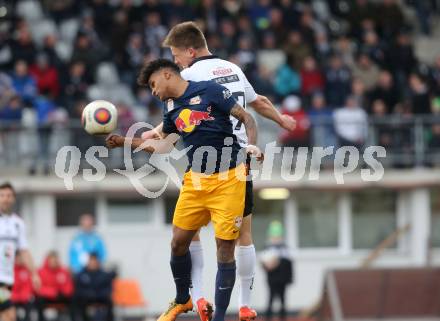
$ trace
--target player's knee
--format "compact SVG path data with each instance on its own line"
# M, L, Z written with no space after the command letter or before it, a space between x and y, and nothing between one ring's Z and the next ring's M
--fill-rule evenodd
M173 238L171 243L171 247L172 255L176 256L180 256L185 255L188 250L189 245L185 242L178 238Z
M234 256L235 242L234 240L219 240L218 238L217 243L217 258L219 263L230 263L234 261L235 260Z
M241 246L249 246L253 244L253 241L251 232L246 231L242 231L241 230L240 235L238 242L238 245Z

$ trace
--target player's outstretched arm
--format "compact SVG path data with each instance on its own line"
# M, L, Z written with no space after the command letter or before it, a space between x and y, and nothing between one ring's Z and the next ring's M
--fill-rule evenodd
M163 134L163 139L146 139L135 137L126 137L114 134L110 134L106 139L106 146L111 149L121 147L123 147L127 141L130 145L132 149L142 150L149 153L170 153L180 136L176 134L169 134L171 135Z
M278 124L283 128L290 131L294 130L296 126L296 121L292 117L288 115L284 115L279 112L267 97L261 95L257 95L257 99L249 103L250 106L255 109L255 111L264 117L270 119Z

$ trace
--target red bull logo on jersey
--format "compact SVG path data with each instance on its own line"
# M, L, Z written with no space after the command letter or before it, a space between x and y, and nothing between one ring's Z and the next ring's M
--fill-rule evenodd
M200 125L202 121L211 121L216 119L210 115L211 107L208 107L206 112L204 111L200 111L187 109L183 109L179 114L175 121L176 128L181 132L189 133L193 131L196 126Z

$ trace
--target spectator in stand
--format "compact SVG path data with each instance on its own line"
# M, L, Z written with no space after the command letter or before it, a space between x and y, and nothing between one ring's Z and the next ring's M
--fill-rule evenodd
M335 108L343 105L351 91L351 73L348 67L343 63L342 59L338 55L334 55L334 56L330 58L330 62L329 67L325 73L326 85L326 96L329 107Z
M400 96L399 92L394 84L393 75L389 72L384 70L380 73L378 82L376 86L372 91L369 96L371 101L382 100L386 105L386 109L388 113L392 112L395 106L400 100Z
M372 62L369 56L365 53L360 53L357 58L357 62L352 68L352 73L353 77L358 78L364 83L366 91L372 90L378 81L380 72L378 67Z
M29 71L36 81L39 93L43 95L47 95L53 99L57 98L60 89L59 86L59 78L57 69L52 65L49 64L49 60L47 55L43 54L38 54L35 64L31 66Z
M348 20L350 24L350 35L356 38L360 38L362 31L362 22L366 20L371 20L375 19L376 15L376 9L374 5L371 1L367 0L355 0L354 3L350 6L350 10L348 14Z
M286 30L283 19L283 15L282 11L278 8L274 7L272 7L269 13L270 25L269 29L272 34L274 35L275 41L275 45L278 49L282 44L284 44L286 36L285 30Z
M67 76L64 77L63 82L62 94L64 106L72 113L74 106L76 101L86 98L87 94L87 90L91 81L87 75L86 66L83 61L75 61L70 64Z
M104 271L101 266L98 255L94 253L90 253L86 267L77 274L75 278L75 300L78 311L83 321L89 321L90 318L87 312L87 306L100 305L104 307L107 321L113 321L112 283L115 277L114 273Z
M43 47L41 51L44 54L48 57L49 63L51 65L55 67L56 69L61 70L64 68L63 63L59 57L59 56L56 50L56 47L58 40L55 34L50 34L46 36L45 35L43 42Z
M316 54L315 52L316 60L321 64L323 64L328 60L332 53L332 48L330 43L328 37L327 33L323 31L319 32L317 32L315 38L315 42Z
M314 48L315 40L315 29L320 28L318 27L319 23L313 18L313 13L310 7L305 7L302 14L300 18L299 27L299 31L301 34L305 43L309 45L312 50L316 48Z
M358 78L354 78L352 81L351 88L351 94L358 102L360 107L361 107L366 110L366 108L368 105L368 98L366 94L365 85L362 80Z
M144 57L146 49L143 43L143 39L141 34L137 33L132 33L129 37L128 41L126 45L122 50L121 59L117 59L116 61L121 78L124 82L131 85L134 84L135 74L140 67L144 61Z
M37 90L36 83L34 79L29 72L27 63L23 60L18 60L15 64L14 72L12 75L12 83L15 91L21 98L24 103L29 106L32 106L37 94Z
M7 28L6 28L1 29L0 27L0 70L8 70L12 68L12 64L13 60L11 46L10 36L11 36Z
M335 130L339 140L339 146L354 146L361 152L367 137L368 130L367 113L359 105L355 97L349 96L346 100L345 106L334 111L334 122Z
M405 25L405 21L403 13L399 3L395 0L384 0L379 3L377 10L380 14L375 16L378 21L378 25L381 30L383 35L386 39L390 39L398 33Z
M364 42L361 48L362 52L366 53L374 63L381 67L385 67L386 56L384 47L381 43L379 37L375 31L369 31L365 33L364 38Z
M262 65L258 65L256 72L252 76L250 79L250 83L254 86L255 91L267 97L272 101L275 101L276 95L272 81L273 76L271 72L266 68Z
M17 310L22 310L22 313L17 313L17 321L30 321L30 314L33 306L34 292L31 274L25 265L21 256L19 252L16 255L14 270L14 284L12 290L11 296L11 300ZM18 316L23 315L23 318Z
M321 72L318 67L316 60L311 56L304 58L303 67L300 72L301 78L301 93L303 97L309 97L313 92L320 91L324 91L324 78Z
M0 109L0 121L5 122L4 128L11 130L18 128L20 125L22 117L22 102L18 94L10 97L9 101L6 106Z
M287 96L294 94L298 94L300 90L301 86L301 79L299 75L293 67L292 61L288 60L288 61L278 69L275 76L274 89L275 91L281 99Z
M78 33L86 35L90 41L93 48L97 49L101 47L106 44L100 39L102 39L98 33L96 29L96 26L94 16L92 11L85 11L83 15L82 16L81 24ZM107 25L111 27L112 24Z
M351 66L355 64L354 59L356 48L356 46L354 42L348 38L344 36L337 38L333 46L334 53L340 57L341 57L343 64L347 66Z
M236 54L239 61L239 65L245 73L249 70L253 68L255 61L256 58L255 49L250 39L246 37L240 37L238 43L238 50Z
M270 23L270 17L271 1L269 0L257 0L257 1L250 5L248 13L253 23L254 27L260 31L260 32L268 28Z
M56 109L55 103L50 99L44 95L40 95L35 99L34 103L34 107L36 110L37 116L38 132L38 136L39 142L37 150L37 155L34 155L34 160L29 170L29 175L34 175L37 173L37 169L41 161L43 168L43 172L45 175L49 175L50 158L50 139L52 132L53 123L53 119L54 113Z
M70 268L74 274L79 273L86 265L89 260L90 253L94 253L102 264L106 259L107 251L103 240L95 230L94 219L91 214L83 214L80 218L79 225L80 223L80 230L72 241L69 251Z
M145 42L149 49L151 53L159 57L163 49L162 46L162 42L165 37L167 33L167 28L161 24L160 14L156 12L152 12L147 14L145 21L144 36Z
M93 74L97 65L101 58L101 54L99 50L93 46L91 41L89 37L85 34L79 33L76 39L71 59L73 61L83 61L86 65L87 70L89 70L91 75Z
M218 29L218 24L220 13L220 7L217 2L218 1L212 0L204 0L199 2L197 7L195 9L195 16L205 21L206 25L206 29L207 33L215 33Z
M236 44L237 46L237 36L238 38L237 30L235 26L235 25L231 19L223 18L220 23L220 28L219 32L221 37L221 45L229 55L231 53L236 51L237 49Z
M127 43L127 39L129 39L131 29L127 11L121 10L117 10L114 15L111 29L110 44L111 51L113 56L116 61L120 61L123 57L123 52L126 47Z
M51 251L47 256L42 266L39 270L39 275L41 279L41 287L36 293L36 304L38 312L38 321L46 321L44 313L45 308L53 304L58 305L60 304L66 306L70 312L71 318L73 321L72 302L74 287L73 280L69 271L66 267L62 266L57 252Z
M292 31L288 34L286 46L285 44L284 49L287 56L287 60L293 61L292 62L295 70L299 70L302 68L305 58L312 55L312 50L309 45L304 42L301 33L297 31Z
M37 51L32 39L30 31L28 25L24 22L19 24L17 31L17 35L11 45L12 56L15 61L20 60L24 60L29 64L33 63L35 59L35 55Z
M269 298L267 307L266 316L268 321L272 319L273 310L272 309L274 300L279 298L281 305L279 315L281 321L284 321L286 317L286 299L285 301L286 290L289 284L293 283L294 275L293 264L289 250L284 241L284 231L282 223L278 221L274 221L270 223L268 230L268 241L265 249L261 256L260 255L263 268L267 274L267 281L269 289Z
M248 15L241 14L239 18L238 17L238 22L237 24L240 37L244 37L250 40L253 45L257 44L257 38L252 27L252 23Z
M106 39L109 35L108 31L108 27L111 26L113 14L113 8L110 4L108 0L92 0L90 2L91 8L93 12L93 16L94 26L96 26L96 30L99 35L100 39Z
M390 126L386 121L386 115L390 112L388 112L386 104L383 100L378 99L372 102L372 118L375 122L374 127L376 134L376 141L379 146L383 146L387 149L392 147L393 139L393 130Z
M258 51L257 56L257 64L263 65L271 71L274 72L279 69L280 66L284 64L286 60L286 56L284 52L280 49L276 47L276 42L274 34L270 32L267 32L262 35L262 43L261 47ZM290 60L292 64L294 62Z
M325 147L336 146L336 140L333 125L333 111L326 106L325 97L322 92L315 92L312 97L310 111L309 109L308 115L311 125L311 129L312 145L315 146Z
M287 131L283 130L280 136L280 141L283 146L298 147L309 147L309 133L310 123L308 117L306 113L301 107L301 100L296 96L291 95L285 98L282 105L281 113L291 116L295 119L297 124L296 128L292 131Z
M3 72L0 71L0 110L6 106L10 101L10 99L16 95L16 93L13 85L13 81L11 77L7 74Z
M410 97L412 106L412 110L414 114L418 115L423 114L430 114L431 110L431 101L428 87L425 81L418 75L414 73L410 75L409 81L410 91Z
M417 65L417 59L416 59L412 42L408 34L401 32L397 37L394 43L388 51L386 55L387 59L387 65L393 74L396 84L400 88L404 88L406 84L406 80L410 73L414 70Z

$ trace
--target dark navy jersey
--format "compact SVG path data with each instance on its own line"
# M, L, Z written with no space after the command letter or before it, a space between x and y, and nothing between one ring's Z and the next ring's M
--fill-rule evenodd
M182 136L185 147L193 146L188 152L189 166L194 172L210 173L223 171L237 166L241 161L239 155L240 148L236 137L233 133L232 124L230 118L230 112L236 102L229 90L213 81L207 81L195 82L189 81L189 85L183 95L178 98L168 100L165 104L163 123L163 132L167 134L176 133Z

